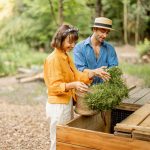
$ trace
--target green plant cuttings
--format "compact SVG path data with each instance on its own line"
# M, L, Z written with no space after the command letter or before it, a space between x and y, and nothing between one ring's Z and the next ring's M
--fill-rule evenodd
M104 84L99 84L93 85L89 88L91 88L91 92L90 92L85 95L85 99L84 99L87 104L88 105L90 109L95 110L101 111L104 110L109 110L113 108L120 103L123 98L128 97L128 92L129 92L127 87L122 78L122 70L118 67L111 67L113 68L109 68L108 70L109 74L110 72L111 78L109 81L102 83Z

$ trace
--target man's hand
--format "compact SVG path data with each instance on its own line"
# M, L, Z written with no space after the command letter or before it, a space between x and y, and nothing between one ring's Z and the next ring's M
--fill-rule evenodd
M105 81L109 81L110 77L111 78L109 73L104 70L107 70L107 67L105 66L103 66L94 70L92 71L94 71L96 76L100 77L101 79Z

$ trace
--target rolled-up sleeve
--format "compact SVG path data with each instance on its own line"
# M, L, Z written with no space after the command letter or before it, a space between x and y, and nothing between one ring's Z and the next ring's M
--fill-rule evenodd
M63 75L61 66L59 61L55 59L51 61L47 60L45 60L44 67L44 80L46 85L48 89L48 92L52 95L58 95L67 94L67 92L65 90L65 84Z

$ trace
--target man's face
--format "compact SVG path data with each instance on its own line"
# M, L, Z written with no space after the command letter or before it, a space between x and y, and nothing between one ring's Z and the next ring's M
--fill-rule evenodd
M102 42L103 42L109 33L111 31L108 29L98 28L94 28L93 31L95 39L101 43Z

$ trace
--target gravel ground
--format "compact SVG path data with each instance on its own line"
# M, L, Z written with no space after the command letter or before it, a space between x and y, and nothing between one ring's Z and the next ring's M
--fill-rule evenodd
M43 83L41 82L34 82L23 84L18 83L15 79L15 77L8 77L6 78L0 78L0 150L48 150L49 148L49 128L48 123L45 116L45 107L46 95L45 91L46 89Z

